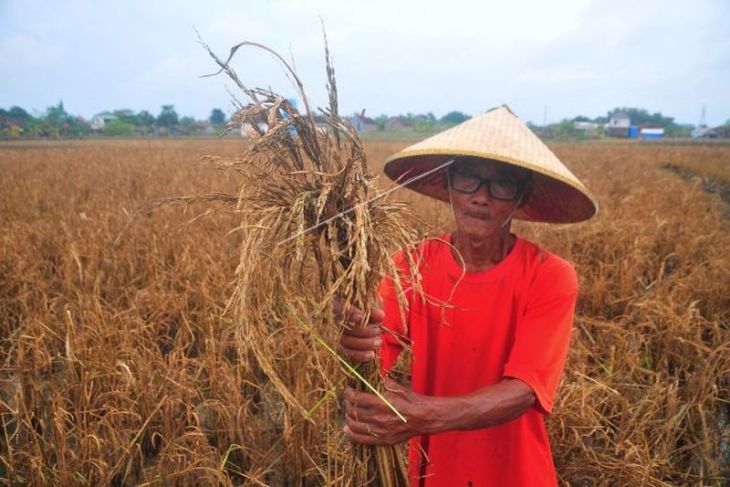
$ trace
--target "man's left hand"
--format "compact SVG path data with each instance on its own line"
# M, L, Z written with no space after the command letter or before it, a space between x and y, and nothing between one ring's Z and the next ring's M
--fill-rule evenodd
M345 390L345 402L346 424L343 430L350 441L370 445L393 445L401 443L414 436L431 432L431 423L434 419L430 413L432 404L436 398L420 395L410 390L393 380L388 378L385 383L385 391L382 395L408 420L404 423L382 400L373 394L362 391L358 391L350 387Z

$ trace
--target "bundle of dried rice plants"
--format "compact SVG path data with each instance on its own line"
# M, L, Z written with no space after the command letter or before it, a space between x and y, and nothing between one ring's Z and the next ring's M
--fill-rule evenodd
M239 110L232 117L228 129L247 129L251 141L237 159L211 158L240 176L241 185L237 197L220 199L234 202L241 219L242 243L233 311L240 324L239 344L241 355L249 358L256 375L257 415L268 427L270 441L258 460L261 468L269 471L268 480L306 482L307 478L331 484L400 486L408 484L404 463L398 447L356 448L354 456L342 432L342 418L336 398L347 377L361 389L382 387L376 361L353 368L331 349L347 323L333 313L333 300L337 297L346 306L353 305L365 310L366 322L371 308L377 305L377 287L384 276L397 276L391 255L395 250L411 248L417 238L405 221L405 206L387 201L374 185L374 178L368 170L363 145L353 125L338 115L337 89L325 37L329 104L326 110L319 109L326 122L318 127L302 84L295 71L276 51L248 41L234 46L225 62L204 45L222 72L228 75L249 99L246 105L236 100ZM265 50L282 63L307 111L300 113L286 99L268 89L248 89L228 63L237 51L246 45Z

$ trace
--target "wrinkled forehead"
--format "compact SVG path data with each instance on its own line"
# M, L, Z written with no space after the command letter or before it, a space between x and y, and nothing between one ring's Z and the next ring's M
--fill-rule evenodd
M530 176L531 171L520 167L494 160L474 157L462 157L456 157L452 166L455 170L466 171L479 176L486 177L499 177L520 180L524 180Z

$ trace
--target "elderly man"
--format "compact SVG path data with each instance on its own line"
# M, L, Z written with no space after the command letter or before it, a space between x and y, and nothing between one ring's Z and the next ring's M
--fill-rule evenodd
M579 284L572 264L509 231L512 219L560 223L578 222L592 217L598 206L589 191L507 107L500 107L397 153L386 162L385 173L392 179L422 194L451 203L456 229L449 234L422 242L414 254L419 266L422 286L411 286L403 255L396 259L404 270L402 280L408 305L403 323L393 282L386 280L381 287L384 310L372 310L370 323L361 327L362 313L356 309L349 310L353 328L342 336L339 350L353 361L367 361L379 354L385 375L406 343L412 350L411 390L389 379L386 397L408 420L404 423L376 396L349 388L345 392L346 419L345 432L351 441L367 444L396 444L409 440L409 474L413 486L554 486L557 482L543 417L549 415L567 354Z

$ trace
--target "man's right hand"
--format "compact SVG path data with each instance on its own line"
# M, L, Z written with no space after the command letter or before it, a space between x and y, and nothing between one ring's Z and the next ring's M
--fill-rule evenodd
M344 310L340 300L335 300L335 313L346 318L349 326L343 329L338 348L338 353L344 357L354 362L367 362L374 359L382 344L381 331L380 326L385 317L383 309L377 308L372 308L368 322L363 324L363 312L359 308L352 306Z

